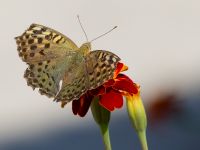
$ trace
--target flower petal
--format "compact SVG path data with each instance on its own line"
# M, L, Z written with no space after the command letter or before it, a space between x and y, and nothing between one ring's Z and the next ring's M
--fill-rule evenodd
M105 108L110 111L112 111L116 108L121 108L123 105L123 99L122 95L118 92L112 89L110 89L110 91L100 97L100 99L99 104Z
M111 79L109 80L102 85L107 88L108 87L110 87L114 85L115 84L115 80L113 79Z
M74 115L78 115L77 114L82 117L84 117L88 111L89 108L92 100L93 98L93 96L87 93L85 94L80 98L78 99L80 100L74 100L72 103L72 110L74 114Z
M115 70L114 77L112 78L116 78L119 73L124 71L128 70L128 67L122 63L118 62L117 66Z
M129 77L123 74L118 74L118 75L115 80L115 84L114 84L113 88L117 90L121 90L123 93L124 91L130 94L136 94L138 93L138 89L139 89L138 85L133 82Z
M100 95L105 94L106 90L105 92L105 87L104 86L100 86L95 89L90 90L89 93L94 96L96 96Z

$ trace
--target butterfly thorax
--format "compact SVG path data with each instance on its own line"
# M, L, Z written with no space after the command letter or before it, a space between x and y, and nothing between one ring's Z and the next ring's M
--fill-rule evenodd
M91 43L89 42L85 42L87 43L82 44L80 48L79 49L79 50L85 57L91 50Z

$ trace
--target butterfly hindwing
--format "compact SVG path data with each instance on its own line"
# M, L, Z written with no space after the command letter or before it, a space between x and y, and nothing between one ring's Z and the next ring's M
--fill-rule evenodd
M50 70L47 68L52 66L48 66L49 62L50 61L43 61L38 63L32 64L30 64L28 68L26 70L24 74L25 79L27 80L27 84L33 88L33 89L38 88L39 88L39 92L43 95L44 94L48 96L49 97L53 97L55 96L57 92L59 87L58 82L55 81L56 77L48 71ZM46 67L47 66L49 67Z
M87 72L85 63L85 59L83 55L79 54L77 54L75 58L74 56L74 60L71 66L67 71L66 69L65 76L64 74L62 85L60 90L58 94L55 99L57 101L67 101L67 102L72 100L77 99L83 94L87 91L89 85L88 82Z
M26 78L27 82L28 85L33 87L34 88L39 88L39 92L43 95L45 94L46 95L49 97L55 97L59 90L59 84L63 77L67 68L70 68L71 61L71 57L66 56L58 60L48 60L35 63L31 64L29 64L29 66L26 70L24 76Z
M94 89L97 87L101 85L110 79L112 79L114 75L114 72L116 68L116 66L120 59L118 56L108 51L102 50L97 50L90 52L90 53L86 58L86 62L88 75L89 83L89 91L90 89Z
M58 94L55 99L58 101L63 101L67 102L80 98L83 94L89 90L94 89L101 85L107 81L113 78L115 69L117 64L120 59L119 57L112 53L108 51L100 50L96 50L91 52L81 61L77 63L76 67L72 69L70 73L68 72L66 73L63 82L60 92Z

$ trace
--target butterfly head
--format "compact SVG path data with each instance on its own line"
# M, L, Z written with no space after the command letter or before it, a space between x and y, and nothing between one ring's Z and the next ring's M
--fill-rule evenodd
M84 29L80 20L79 15L77 15L78 20L81 28L85 36L87 42L82 45L79 49L80 51L83 55L87 55L91 50L91 42L92 42L109 33L116 28L118 27L116 26L114 27L105 33L100 35L101 36L99 36L95 38L90 41L89 41L86 33Z
M91 50L91 43L89 42L85 42L87 43L82 44L80 48L81 53L84 53L82 54L87 55Z

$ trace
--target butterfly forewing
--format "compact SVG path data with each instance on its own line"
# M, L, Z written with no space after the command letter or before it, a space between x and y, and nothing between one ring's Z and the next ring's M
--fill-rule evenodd
M16 42L18 46L18 52L23 61L28 62L35 62L43 60L52 59L54 59L63 56L66 52L71 51L79 49L78 48L74 42L67 37L57 31L54 30L44 26L36 24L32 24L21 36L16 37Z

